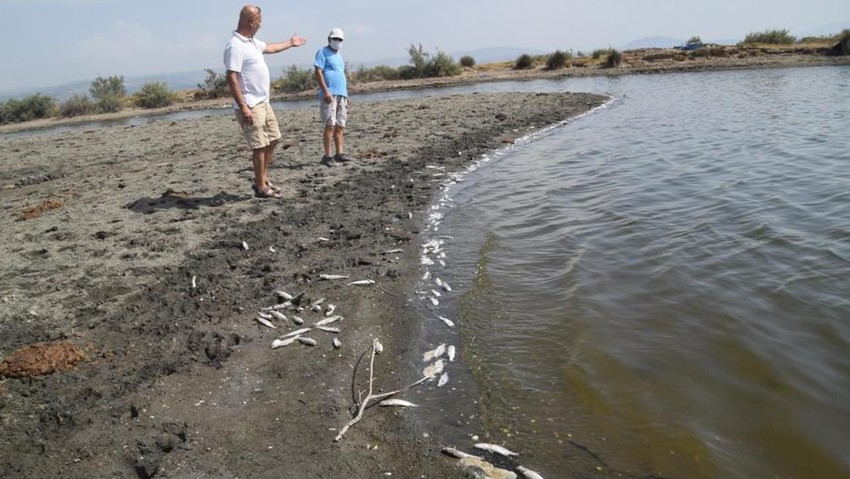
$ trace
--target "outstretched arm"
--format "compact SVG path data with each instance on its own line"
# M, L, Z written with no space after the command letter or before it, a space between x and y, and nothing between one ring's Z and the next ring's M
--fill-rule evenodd
M264 53L269 54L277 53L288 49L294 47L299 47L307 43L307 39L296 34L292 34L294 35L288 40L283 42L269 43L266 46Z

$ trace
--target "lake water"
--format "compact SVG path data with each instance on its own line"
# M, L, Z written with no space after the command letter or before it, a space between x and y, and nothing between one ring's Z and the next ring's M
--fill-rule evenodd
M442 255L428 251L425 268L432 275L418 287L420 302L440 291L439 306L425 315L424 349L442 341L460 346L462 362L447 363L450 380L428 407L441 409L421 415L438 433L471 451L472 434L520 452L521 463L548 477L567 477L568 471L605 476L691 478L850 478L850 67L836 67L636 76L477 86L478 91L502 89L609 93L614 99L607 106L491 155L458 182L448 186L433 210L425 240L440 241ZM452 292L441 291L433 282L437 276L449 284ZM456 329L446 328L437 315L456 321Z

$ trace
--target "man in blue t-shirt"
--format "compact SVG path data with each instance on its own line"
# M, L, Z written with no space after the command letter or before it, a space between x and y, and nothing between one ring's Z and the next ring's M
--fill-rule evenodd
M352 161L350 157L344 153L344 146L343 133L346 123L348 104L347 82L345 74L345 64L339 50L344 39L343 30L334 27L330 32L328 38L328 46L322 48L318 51L314 62L315 74L319 86L318 95L320 103L321 120L324 127L323 138L324 154L320 163L329 167L333 165L333 161L342 162ZM336 154L331 157L331 143L333 139Z

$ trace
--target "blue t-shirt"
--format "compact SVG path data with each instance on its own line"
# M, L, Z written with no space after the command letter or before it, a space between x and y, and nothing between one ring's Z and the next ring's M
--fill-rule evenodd
M332 96L348 96L347 89L347 81L345 75L345 64L341 55L328 46L326 46L318 50L313 66L322 70L326 84ZM320 87L317 94L320 98L324 95Z

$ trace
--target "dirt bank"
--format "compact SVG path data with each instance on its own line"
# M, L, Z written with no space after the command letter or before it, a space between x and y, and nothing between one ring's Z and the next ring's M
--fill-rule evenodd
M286 145L278 151L271 179L284 188L285 200L258 199L251 196L248 152L229 115L12 138L0 137L0 358L31 345L47 358L44 345L59 345L61 353L50 361L73 358L73 364L50 364L46 376L20 377L25 361L0 371L18 371L0 382L0 477L300 477L468 477L454 462L439 453L440 439L422 435L403 410L374 409L338 443L331 440L350 418L352 370L375 336L386 346L374 369L384 388L401 387L420 377L406 359L422 353L411 346L419 330L415 304L406 301L419 270L418 238L424 212L441 180L430 165L455 172L503 142L586 111L606 100L589 94L525 94L513 93L355 104L347 137L348 151L360 160L328 169L317 163L321 152L317 112L311 109L280 112ZM301 293L304 311L284 310L312 324L324 316L308 307L320 298L335 306L340 334L312 330L316 347L297 344L272 350L272 340L300 326L273 318L279 329L270 330L255 320L260 309L280 302L276 290ZM374 286L347 286L347 281L373 279ZM346 280L321 280L323 274L347 275ZM343 344L337 351L330 342L335 335Z

